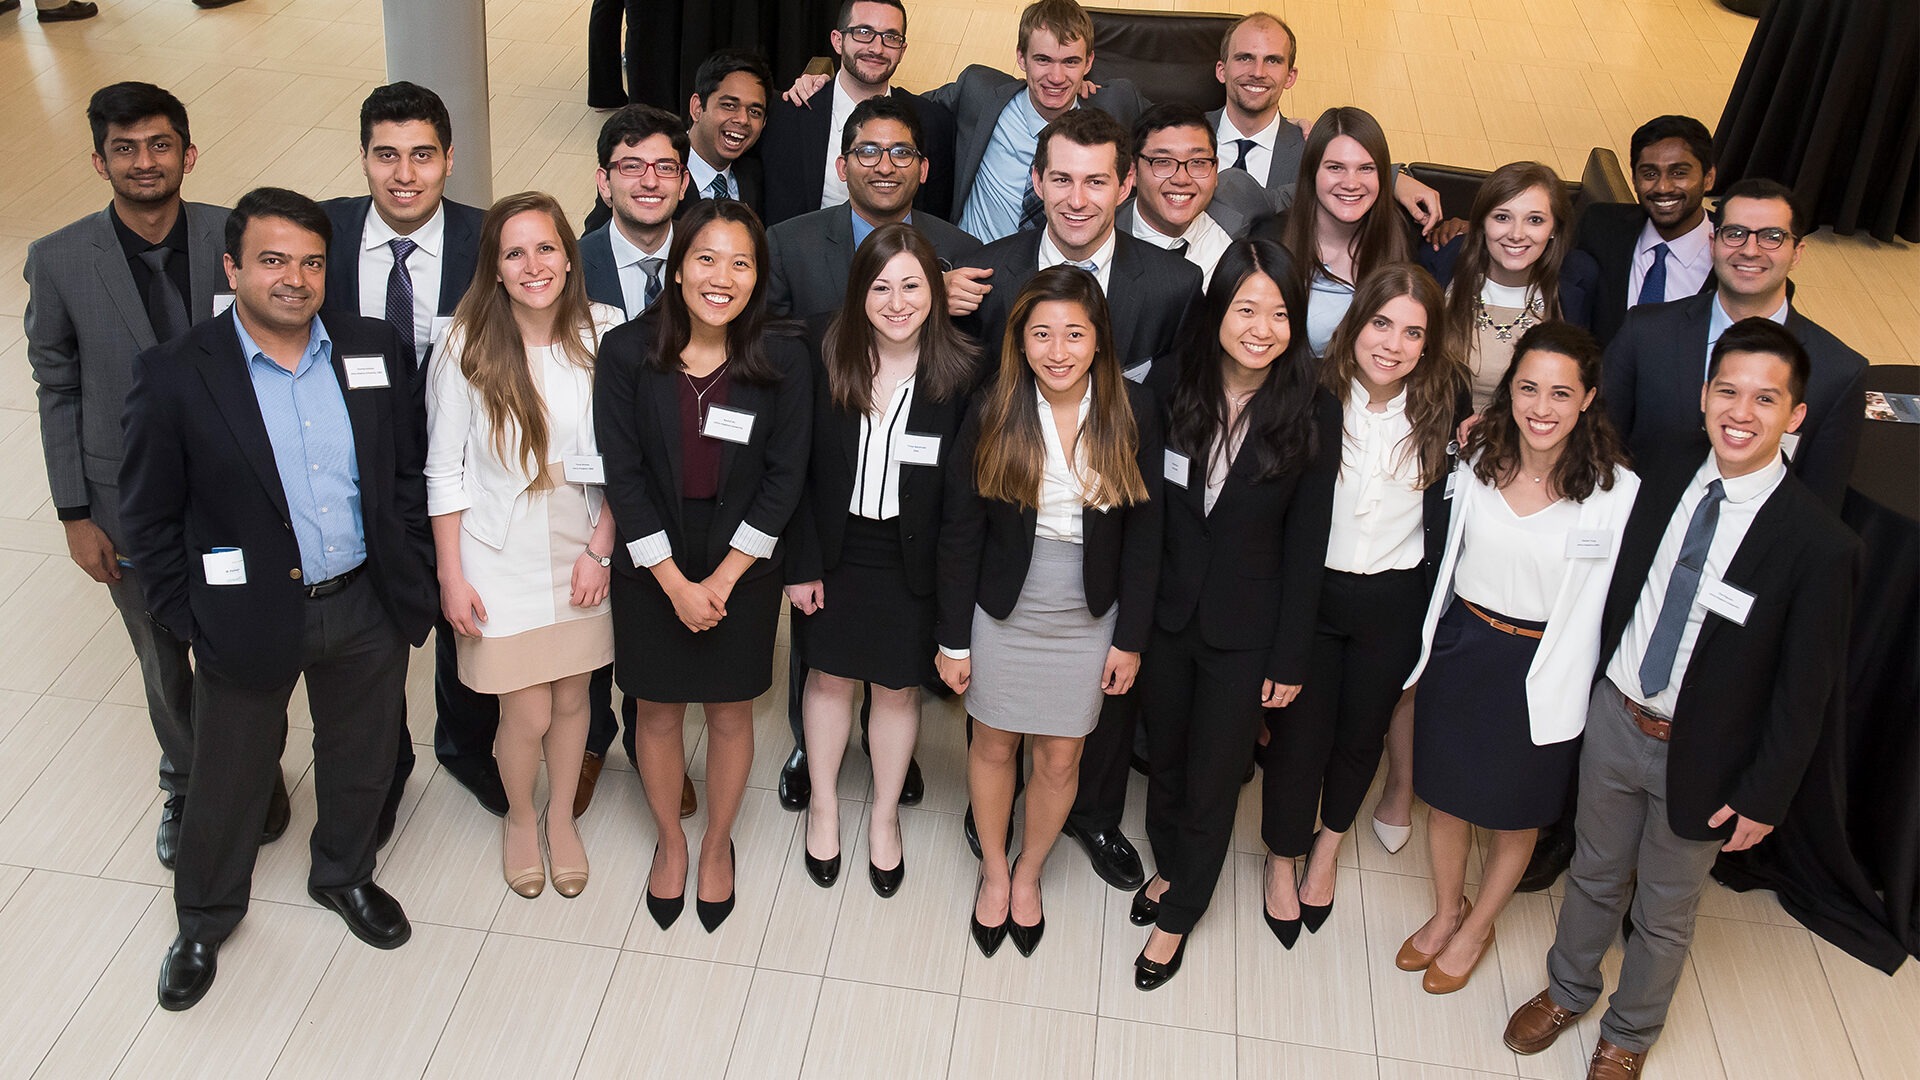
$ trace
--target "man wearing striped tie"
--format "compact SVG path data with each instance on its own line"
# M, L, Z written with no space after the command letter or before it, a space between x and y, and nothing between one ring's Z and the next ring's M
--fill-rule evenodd
M694 91L688 102L690 153L687 160L691 181L685 206L704 198L729 198L746 203L758 214L764 210L763 173L758 159L744 156L758 141L764 128L771 91L771 72L759 55L736 49L722 49L707 58L695 74Z

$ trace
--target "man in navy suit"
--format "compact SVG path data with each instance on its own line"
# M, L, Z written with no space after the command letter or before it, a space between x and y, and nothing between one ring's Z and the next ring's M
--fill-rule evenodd
M1600 271L1593 305L1592 326L1596 339L1605 347L1615 337L1628 310L1640 304L1676 301L1710 290L1713 282L1713 228L1703 200L1716 183L1712 137L1700 120L1671 114L1652 119L1634 131L1630 145L1632 180L1638 203L1592 203L1581 214L1574 246L1592 257Z
M668 285L665 266L673 236L673 220L690 185L686 163L690 140L678 117L649 105L629 105L609 114L598 136L596 184L602 203L611 209L610 220L581 236L579 246L589 299L622 309L629 319L638 317Z

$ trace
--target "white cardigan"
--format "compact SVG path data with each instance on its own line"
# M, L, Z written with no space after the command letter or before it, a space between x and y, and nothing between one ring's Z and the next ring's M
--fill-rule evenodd
M503 549L516 503L536 477L523 460L503 462L495 450L488 414L460 368L465 337L456 330L435 350L429 366L426 394L428 445L425 468L429 516L461 512L463 531L495 550ZM547 413L576 416L579 437L575 445L549 447L549 455L598 453L592 415L593 370L549 358L541 371L542 393ZM590 305L594 328L581 339L593 353L605 332L625 321L621 311L598 303ZM585 489L590 521L597 523L603 496L598 485ZM518 446L519 432L507 431L504 445Z
M1582 530L1603 530L1612 538L1606 557L1571 559L1546 623L1544 634L1525 678L1533 744L1548 745L1572 739L1582 734L1599 661L1602 615L1625 526L1639 487L1639 477L1625 468L1616 468L1612 490L1596 490L1580 506L1578 527ZM1456 496L1440 569L1423 626L1421 656L1404 686L1414 686L1428 662L1437 625L1453 598L1453 582L1472 500ZM1458 494L1469 484L1478 484L1470 463L1461 461L1451 482Z

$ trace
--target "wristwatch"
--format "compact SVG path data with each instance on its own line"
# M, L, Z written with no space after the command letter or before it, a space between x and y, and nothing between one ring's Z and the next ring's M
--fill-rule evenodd
M590 547L586 547L585 552L589 557L593 559L603 568L610 567L612 560L611 555L601 555L593 551Z

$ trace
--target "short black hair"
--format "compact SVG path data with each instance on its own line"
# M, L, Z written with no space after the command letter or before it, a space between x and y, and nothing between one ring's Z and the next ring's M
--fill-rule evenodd
M363 155L370 144L373 124L384 122L400 123L418 121L431 124L444 152L452 148L452 127L450 115L442 99L432 90L408 81L400 81L375 88L363 102L360 113L360 144Z
M107 130L110 125L129 127L151 117L160 116L167 120L183 144L191 145L186 108L174 94L151 83L127 81L102 87L91 96L86 112L91 131L95 152L103 156Z
M1689 116L1669 114L1656 117L1637 128L1631 136L1629 169L1636 167L1641 153L1651 146L1668 139L1679 139L1686 145L1688 152L1698 160L1703 172L1715 168L1715 154L1711 134L1701 121Z
M1790 212L1790 226L1796 240L1805 236L1807 232L1807 224L1801 207L1792 189L1775 180L1755 177L1736 181L1722 192L1715 214L1715 225L1723 222L1726 208L1733 199L1778 200L1786 203Z
M1044 127L1039 134L1032 166L1034 173L1044 174L1049 163L1049 143L1057 135L1085 148L1111 143L1116 148L1116 175L1123 181L1132 171L1133 143L1130 133L1110 114L1098 108L1074 108L1064 113Z
M1790 371L1787 389L1794 405L1803 402L1805 389L1810 378L1811 366L1810 356L1799 340L1784 327L1765 317L1753 316L1737 321L1723 333L1711 350L1706 379L1709 384L1718 375L1724 356L1734 352L1748 352L1763 353L1775 356L1788 364Z
M852 7L857 3L865 2L885 5L900 11L902 19L902 32L906 29L907 13L901 0L842 0L835 23L835 28L843 31L849 27Z
M725 48L715 52L702 61L694 76L694 93L704 108L708 106L712 96L726 77L736 72L746 72L759 81L770 106L774 96L771 71L766 60L757 53L741 49Z
M1168 102L1155 105L1141 114L1134 124L1131 133L1134 151L1145 145L1149 137L1159 131L1176 127L1198 127L1205 132L1210 151L1217 153L1218 149L1216 132L1203 111L1196 106L1184 103Z
M686 165L690 144L685 123L678 117L659 108L645 104L630 104L611 113L603 124L597 140L597 155L599 168L610 168L612 151L618 146L633 146L655 135L664 135L669 139L682 165Z
M858 131L866 123L877 120L893 120L908 128L914 147L925 151L923 132L917 113L911 106L889 95L881 95L866 99L855 106L843 128L840 153L844 155L851 149Z
M276 217L284 219L319 236L325 245L330 246L332 234L331 222L319 204L306 196L288 189L272 187L258 187L244 194L227 216L224 236L226 252L237 264L241 259L243 238L247 227L255 218Z

